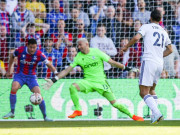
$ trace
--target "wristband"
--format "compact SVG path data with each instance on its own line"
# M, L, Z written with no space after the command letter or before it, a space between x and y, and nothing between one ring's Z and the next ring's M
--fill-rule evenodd
M55 76L55 77L51 79L53 83L57 82L58 78L59 80L58 76Z

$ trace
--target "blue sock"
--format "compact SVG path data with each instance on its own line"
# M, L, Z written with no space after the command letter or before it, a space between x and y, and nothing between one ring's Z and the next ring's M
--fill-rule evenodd
M42 113L44 118L46 118L46 110L45 101L43 99L40 105L39 103L39 107Z
M10 94L10 103L11 111L14 115L16 101L16 94Z

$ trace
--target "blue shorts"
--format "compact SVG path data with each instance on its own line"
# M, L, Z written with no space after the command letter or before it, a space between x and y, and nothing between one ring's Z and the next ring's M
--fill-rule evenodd
M38 84L36 75L26 75L22 73L17 73L19 74L14 74L13 81L15 81L19 82L19 83L21 86L21 88L24 84L28 86L31 91L32 89L33 88L36 86L39 86L39 84Z

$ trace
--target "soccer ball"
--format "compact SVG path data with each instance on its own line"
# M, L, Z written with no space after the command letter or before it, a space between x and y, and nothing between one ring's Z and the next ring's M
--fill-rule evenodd
M33 93L30 97L30 102L35 105L39 105L42 101L42 97L41 94L37 93Z

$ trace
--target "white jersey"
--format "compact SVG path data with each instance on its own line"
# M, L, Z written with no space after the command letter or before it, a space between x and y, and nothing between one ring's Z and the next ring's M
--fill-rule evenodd
M164 65L163 64L163 56L164 48L169 45L171 44L171 42L167 33L160 25L153 23L149 23L151 24L146 24L142 25L139 31L137 32L139 33L143 36L144 40L144 47L143 60L150 60L156 62L158 64Z

